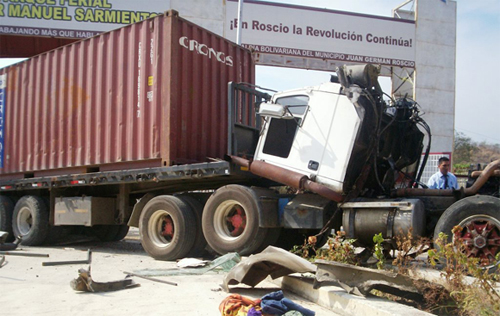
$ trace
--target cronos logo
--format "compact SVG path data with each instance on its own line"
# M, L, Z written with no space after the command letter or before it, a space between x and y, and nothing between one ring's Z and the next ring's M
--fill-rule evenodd
M233 65L233 56L226 56L224 52L219 52L214 49L209 47L205 44L200 43L195 40L191 40L185 36L179 39L180 45L189 50L197 52L199 54L207 56L211 59L214 57L217 61L225 64L232 67Z

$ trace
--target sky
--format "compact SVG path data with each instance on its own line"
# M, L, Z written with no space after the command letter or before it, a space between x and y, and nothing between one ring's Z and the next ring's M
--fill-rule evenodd
M457 0L457 32L456 77L455 130L462 133L476 141L500 144L500 104L496 92L500 90L498 83L500 79L500 17L500 0ZM278 90L283 90L315 85L329 80L329 73L316 71L257 66L256 84ZM287 0L274 0L270 2L277 2L376 15L391 16L393 8L406 1L403 0ZM0 59L0 67L5 64L6 60ZM391 86L386 82L381 85L385 88ZM408 4L404 9L411 9L412 4Z

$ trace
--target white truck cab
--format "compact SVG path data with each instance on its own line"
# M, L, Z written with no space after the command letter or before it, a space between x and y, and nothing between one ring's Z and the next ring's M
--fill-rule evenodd
M258 143L254 160L260 160L307 176L337 192L342 194L344 180L355 142L362 124L365 111L362 107L351 101L342 90L342 86L337 83L325 83L318 86L284 92L275 94L270 102L261 104L259 113L265 120L261 136Z

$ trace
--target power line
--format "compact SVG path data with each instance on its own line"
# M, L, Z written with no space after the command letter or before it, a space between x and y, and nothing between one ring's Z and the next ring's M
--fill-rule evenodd
M494 140L498 142L500 142L500 139L493 138L489 136L478 133L464 129L460 128L462 129L456 129L456 130L465 132L470 133L484 137L490 139Z

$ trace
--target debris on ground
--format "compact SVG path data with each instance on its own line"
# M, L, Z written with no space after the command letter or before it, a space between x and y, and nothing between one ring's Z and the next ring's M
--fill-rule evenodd
M107 292L114 291L136 287L140 286L140 284L136 284L130 279L125 279L116 281L104 282L95 282L91 277L90 266L88 270L82 269L84 268L78 270L79 274L78 278L75 279L70 282L70 286L76 291L91 292Z
M184 258L180 260L179 260L176 265L180 268L193 268L206 266L206 265L211 262L208 260L202 260L194 258Z
M229 290L228 285L235 285L241 283L254 287L269 275L274 279L294 273L316 272L316 266L304 259L296 255L277 247L269 246L265 250L258 254L252 255L234 267L225 277L222 286L227 293Z
M287 298L285 298L283 292L281 290L267 294L261 298L261 306L263 314L280 315L286 314L287 312L296 311L305 316L314 316L315 312L304 307L298 304Z
M16 238L14 242L10 243L8 243L6 242L8 238L9 234L8 232L0 231L0 250L3 251L15 250L18 246L22 239L20 236Z
M82 260L64 261L58 261L46 262L42 262L42 266L52 266L61 265L80 264L91 264L91 256L92 254L90 249L88 249L87 252L87 258L86 260Z
M1 256L0 259L0 268L1 268L5 265L7 264L5 260L5 256Z
M205 274L210 272L215 273L228 272L241 261L239 254L235 253L228 253L206 264L206 266L197 268L190 268L168 269L146 269L133 271L136 275L147 276L161 276L184 275L200 275Z
M179 285L177 283L163 280L158 279L145 276L143 276L133 273L124 271L124 272L127 276L125 277L127 278L131 276L133 276L148 280L161 283L167 284L175 286Z
M238 294L231 294L223 300L219 306L219 310L222 316L232 316L236 315L241 316L247 315L248 316L277 315L295 315L314 316L315 312L304 307L296 303L289 299L285 298L283 292L280 290L265 295L260 299L253 300Z
M247 297L243 296L239 294L231 294L223 300L219 306L219 310L222 316L247 315L255 315L253 316L262 315L260 312L261 309L260 304L261 300L259 299L253 300ZM259 314L256 313L259 312Z
M35 257L49 257L49 254L33 253L28 252L10 251L0 251L0 255L7 255L16 256Z
M438 287L444 289L442 286L423 280L417 280L411 277L397 273L383 270L379 270L356 266L332 261L316 260L315 263L318 267L314 284L315 289L325 285L337 285L341 287L349 293L364 297L368 295L372 290L376 290L407 299L419 301L423 299L426 289Z

